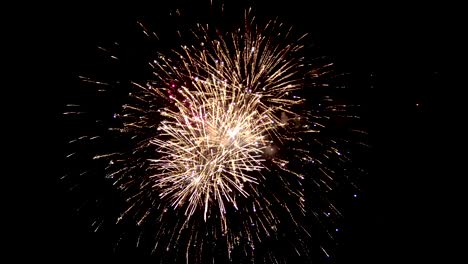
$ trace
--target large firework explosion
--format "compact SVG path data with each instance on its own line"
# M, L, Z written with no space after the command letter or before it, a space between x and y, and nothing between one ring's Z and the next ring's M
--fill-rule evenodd
M233 31L220 33L214 26L198 24L184 43L170 52L157 53L149 62L153 75L147 82L132 82L130 91L107 133L100 135L87 135L71 141L95 142L102 140L107 148L89 148L86 153L96 153L89 157L105 168L105 177L119 193L123 208L112 222L136 227L137 233L137 245L149 248L163 262L206 262L218 261L279 263L294 258L298 261L309 261L317 250L329 258L341 212L333 200L333 190L344 184L354 184L349 177L359 170L351 161L353 147L362 143L353 136L346 137L332 128L336 118L355 119L348 106L336 102L329 96L316 98L305 104L305 90L331 85L328 81L333 78L332 65L304 60L304 36L295 37L291 29L273 20L260 28L252 14L246 13L244 24ZM82 80L104 89L110 85L80 76ZM105 220L93 220L93 226L99 229ZM146 36L155 35L140 24ZM82 112L71 110L66 112L67 116Z

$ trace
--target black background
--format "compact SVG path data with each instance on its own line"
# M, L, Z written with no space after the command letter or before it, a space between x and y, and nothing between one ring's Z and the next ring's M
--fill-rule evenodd
M370 134L373 146L373 159L369 161L371 174L364 186L362 197L346 220L347 229L338 252L337 263L369 263L439 260L447 261L454 256L456 248L449 246L452 236L450 229L455 225L452 214L458 210L453 203L456 193L452 188L454 176L448 167L443 164L448 124L452 122L446 114L446 106L450 104L452 83L448 77L454 39L453 35L457 35L454 8L432 4L411 5L391 3L385 4L347 4L310 2L292 0L277 2L259 1L255 4L260 13L276 16L310 34L321 51L334 59L339 69L351 73L354 87L368 99ZM73 210L63 196L65 192L57 181L62 171L61 162L63 154L58 116L66 94L67 84L87 65L87 59L101 41L109 41L122 30L131 32L136 21L154 14L163 13L180 3L152 3L76 3L22 7L18 20L23 20L27 26L14 32L20 36L22 53L32 52L40 57L33 61L22 59L26 69L21 73L40 72L36 80L18 95L26 110L16 106L21 117L15 119L22 133L13 153L20 159L12 173L19 182L11 187L9 199L19 201L8 218L20 227L12 228L12 244L18 245L15 257L36 257L66 261L79 259L85 261L113 258L111 249L72 215ZM192 10L201 7L190 3Z

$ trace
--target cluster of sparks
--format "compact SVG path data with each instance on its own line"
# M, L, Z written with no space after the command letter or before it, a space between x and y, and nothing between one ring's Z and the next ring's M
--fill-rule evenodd
M170 54L160 54L150 62L155 79L144 84L133 83L130 103L124 105L122 112L116 115L123 125L117 130L128 137L131 147L130 151L94 155L95 160L109 160L107 177L126 194L129 205L119 219L132 213L139 226L154 221L160 223L155 234L157 241L154 250L163 244L163 248L177 247L186 248L186 262L196 247L201 248L223 236L229 255L240 243L247 255L254 255L255 246L276 235L279 224L286 221L299 240L293 246L298 255L307 254L306 238L312 236L300 221L307 221L306 195L304 189L308 182L330 189L333 171L323 166L319 168L322 176L314 178L292 164L300 162L309 164L320 163L319 155L303 146L308 135L318 134L323 126L314 114L303 109L304 100L295 93L304 87L304 78L318 72L306 70L301 56L301 37L291 40L290 32L273 21L261 29L257 28L252 17L246 16L245 26L229 34L212 34L207 26L198 25L195 35L195 44L182 46ZM340 156L340 160L348 160L337 148L320 143L329 155ZM174 223L168 223L169 211L178 218ZM333 205L329 205L330 213L340 214ZM267 262L278 262L271 254Z
M153 64L158 70L161 81L169 84L171 88L175 88L174 80L189 80L176 89L167 89L153 86L145 87L139 86L143 93L141 97L161 95L172 104L159 110L163 120L157 129L159 133L153 138L148 139L158 153L164 154L158 159L151 159L152 165L160 172L149 177L160 191L160 198L168 197L173 207L186 207L187 219L198 209L203 208L205 221L210 204L217 203L226 229L225 212L226 202L237 208L236 200L240 197L248 197L255 189L250 185L258 185L261 179L251 174L265 169L264 159L274 155L275 149L272 139L281 139L277 129L285 125L288 121L287 114L296 116L290 109L292 105L300 103L300 99L290 99L292 92L300 88L301 83L298 72L299 63L287 57L301 48L293 45L284 47L274 46L270 39L256 32L240 30L226 38L211 40L206 38L201 40L201 47L183 47L183 52L177 52L178 61L167 60L163 55ZM140 118L149 115L145 108L129 107ZM124 125L131 130L145 125L143 120L142 123L129 122Z

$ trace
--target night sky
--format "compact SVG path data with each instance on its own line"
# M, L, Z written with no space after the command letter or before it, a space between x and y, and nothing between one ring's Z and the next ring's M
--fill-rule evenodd
M452 210L450 182L454 177L442 165L438 155L444 144L443 126L450 121L442 114L445 103L450 97L447 91L448 60L452 26L443 17L448 14L447 9L435 5L411 6L402 5L344 4L291 0L278 2L255 1L254 11L259 17L276 18L294 26L298 31L309 33L316 53L332 59L338 71L349 73L348 92L362 104L372 150L366 164L369 174L360 184L361 190L357 199L350 199L345 208L346 214L336 258L331 263L371 263L439 260L448 261L453 255L444 241L449 240L444 227L452 222L446 219ZM32 198L21 207L21 230L25 230L24 235L17 235L21 253L66 262L73 260L83 261L129 259L137 263L145 261L145 254L137 249L114 255L105 235L92 233L81 216L74 215L76 202L59 179L63 172L63 155L66 151L63 142L67 130L60 121L60 112L79 86L76 76L88 72L99 74L101 65L96 47L116 40L128 44L126 56L137 58L142 55L131 39L140 33L135 21L144 21L160 32L170 34L172 27L164 24L161 17L176 8L190 10L187 20L203 18L209 10L186 1L172 1L164 4L156 3L99 4L78 2L60 7L50 15L41 16L46 22L35 39L45 45L44 56L52 66L46 75L45 108L54 116L49 125L32 119L35 128L45 126L40 133L37 162L41 179L33 178L39 185L31 190ZM225 4L226 16L244 9L246 0L235 5ZM139 69L125 65L118 76L137 76ZM232 22L240 18L232 16ZM112 73L103 71L102 76ZM36 173L34 168L28 175Z

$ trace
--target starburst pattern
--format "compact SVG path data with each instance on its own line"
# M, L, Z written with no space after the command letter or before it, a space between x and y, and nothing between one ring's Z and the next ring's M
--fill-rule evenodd
M127 103L115 117L120 123L119 128L111 128L126 145L126 151L98 153L93 160L107 160L106 175L125 197L127 206L116 222L126 218L134 219L138 225L154 230L155 252L162 248L176 252L185 249L185 260L206 261L206 256L213 255L213 246L217 250L223 246L232 262L231 252L238 252L252 261L256 260L255 247L264 247L272 241L280 241L280 233L290 233L297 238L288 242L288 247L299 256L307 258L310 253L310 243L313 239L309 222L311 215L326 227L323 221L339 218L340 212L324 195L347 176L346 169L351 160L347 154L347 140L339 137L323 137L332 116L357 117L346 115L348 106L336 104L328 97L321 101L319 109L308 109L300 95L309 79L319 82L331 65L309 68L304 62L302 41L305 36L293 38L291 29L272 21L261 29L257 27L253 16L246 14L244 26L231 33L220 34L200 25L192 32L194 43L187 43L167 54L159 54L150 62L155 78L145 84L134 83ZM281 257L275 255L270 248L260 261L281 262ZM309 202L310 197L316 197L315 201ZM313 208L321 208L321 213ZM320 248L328 256L327 250Z

